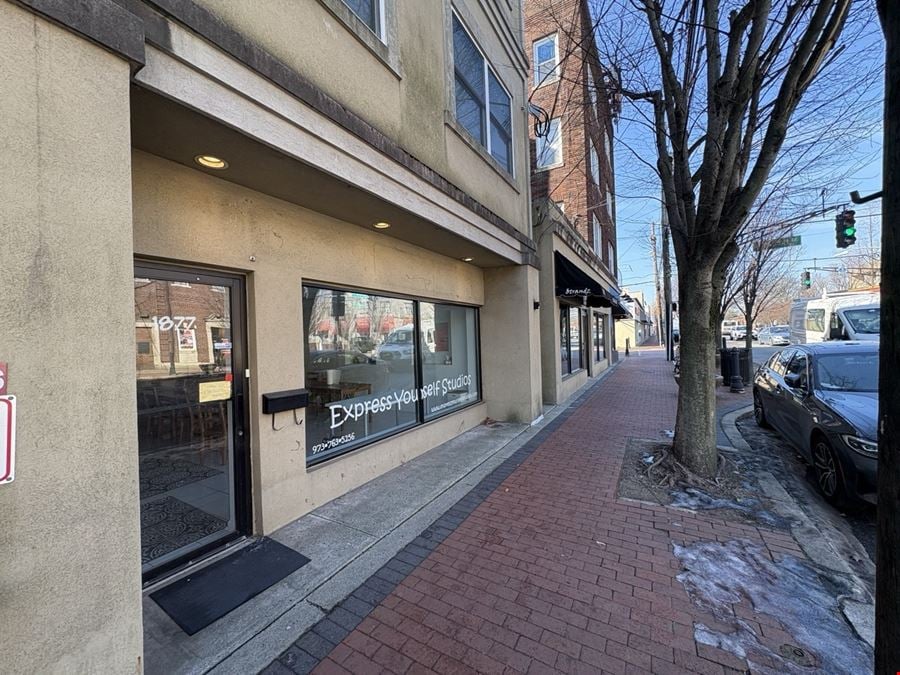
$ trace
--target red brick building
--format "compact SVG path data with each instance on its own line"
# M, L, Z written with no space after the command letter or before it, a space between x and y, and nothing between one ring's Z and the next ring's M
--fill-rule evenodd
M617 263L612 139L614 118L617 111L613 73L602 65L594 35L595 23L586 0L525 0L525 47L531 63L529 94L532 115L539 121L531 129L531 186L534 211L534 231L541 263L540 293L543 400L555 405L568 399L590 378L600 374L616 361L614 319L628 317L620 298Z
M548 137L536 138L532 127L532 197L537 201L548 199L561 208L569 222L600 259L603 266L613 278L617 278L614 168L612 147L614 130L615 99L609 87L610 73L602 65L594 36L595 20L591 18L587 0L525 0L525 40L532 66L530 101L546 112L550 120Z

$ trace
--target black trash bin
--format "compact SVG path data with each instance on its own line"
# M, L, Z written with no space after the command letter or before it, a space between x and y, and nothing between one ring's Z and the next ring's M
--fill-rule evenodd
M719 350L720 358L720 368L723 379L723 383L727 386L730 384L731 370L731 362L729 357L730 349L728 348L723 348Z

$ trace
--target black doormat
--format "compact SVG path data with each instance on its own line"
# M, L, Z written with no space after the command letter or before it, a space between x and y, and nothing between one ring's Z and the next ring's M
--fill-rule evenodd
M192 635L216 621L309 562L308 558L273 540L265 537L225 558L149 595L188 635Z

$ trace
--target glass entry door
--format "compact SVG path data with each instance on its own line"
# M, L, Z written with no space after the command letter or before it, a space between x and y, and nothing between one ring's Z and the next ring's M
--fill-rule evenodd
M245 441L243 299L242 278L137 265L135 270L134 291L142 569L146 578L189 561L243 532L248 524L247 454Z

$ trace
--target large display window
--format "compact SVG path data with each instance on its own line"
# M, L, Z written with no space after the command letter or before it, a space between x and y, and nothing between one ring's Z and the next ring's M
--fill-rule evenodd
M560 303L560 348L561 372L563 377L582 369L585 367L584 327L586 312L582 308L564 303Z
M307 464L314 464L391 434L478 402L480 398L477 309L470 307L303 285L303 313L305 328L306 386L311 395L307 411Z
M599 362L606 358L605 336L604 327L605 320L603 315L598 313L593 313L593 333L594 355L594 360Z

